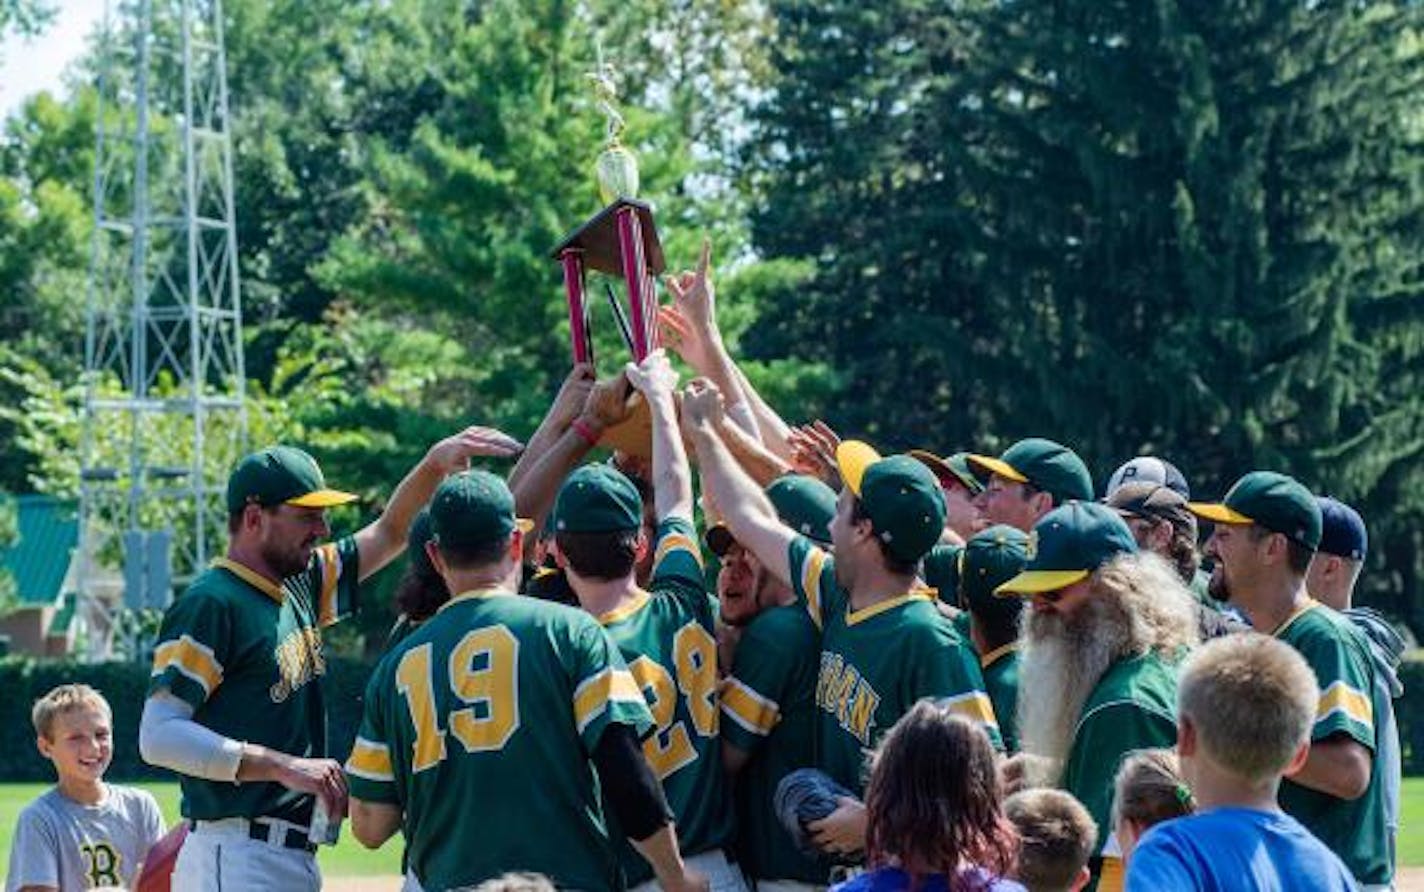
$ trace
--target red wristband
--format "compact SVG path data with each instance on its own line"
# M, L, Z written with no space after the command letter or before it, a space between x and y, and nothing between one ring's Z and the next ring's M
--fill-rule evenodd
M581 418L577 418L571 423L570 427L581 439L591 447L597 446L600 438L599 436L588 423Z

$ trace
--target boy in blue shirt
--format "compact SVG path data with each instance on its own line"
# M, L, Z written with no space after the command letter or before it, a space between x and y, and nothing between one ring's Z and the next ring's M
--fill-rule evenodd
M1127 892L1154 890L1290 890L1294 892L1333 892L1356 889L1354 879L1339 857L1278 806L1277 795L1282 776L1298 768L1307 757L1320 694L1313 671L1293 648L1266 635L1248 633L1215 640L1194 653L1183 668L1178 691L1178 751L1183 776L1197 802L1199 814L1158 824L1141 838L1127 866Z

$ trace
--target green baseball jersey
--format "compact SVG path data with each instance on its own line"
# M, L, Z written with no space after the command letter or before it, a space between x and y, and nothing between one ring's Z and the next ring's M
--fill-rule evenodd
M980 664L986 690L993 707L1005 749L1010 755L1020 750L1017 725L1017 706L1019 679L1019 646L1017 642L1010 642L981 657Z
M655 732L643 741L644 754L662 784L675 819L681 852L688 856L726 846L732 839L732 818L720 753L718 681L713 601L704 587L701 559L691 522L674 516L660 523L649 588L630 603L597 618L617 644L649 706L655 722ZM653 878L647 862L625 840L620 842L620 860L630 887Z
M828 883L829 864L803 855L775 815L773 799L777 785L790 771L816 765L814 739L817 718L814 699L820 652L819 634L801 606L770 607L756 616L743 630L730 673L722 685L723 741L749 755L736 780L735 793L739 853L744 871L755 880L790 880L822 886Z
M603 817L595 771L589 760L606 728L615 723L630 726L640 735L650 729L653 718L616 646L592 618L575 609L499 591L475 591L455 597L381 660L366 687L362 723L346 766L353 797L401 806L410 865L427 890L472 885L515 869L548 874L560 888L606 890L621 888L616 860Z
M1374 683L1374 668L1366 639L1347 617L1312 600L1287 619L1274 635L1296 649L1313 669L1322 689L1311 737L1313 743L1341 734L1369 749L1371 756L1371 780L1363 796L1349 801L1283 779L1279 793L1280 806L1304 825L1339 856L1361 884L1387 884L1394 873L1389 854L1387 817L1383 794L1387 771L1381 760L1377 734L1376 717L1384 714L1389 705L1381 686Z
M1101 852L1111 833L1111 810L1114 780L1122 759L1135 750L1176 745L1176 700L1178 661L1150 652L1142 656L1121 659L1108 668L1084 704L1065 762L1061 786L1083 803L1100 829L1096 852Z
M224 737L261 745L298 758L326 756L326 723L322 686L316 681L326 670L321 630L355 609L358 591L358 553L353 536L317 548L307 570L276 584L243 565L225 558L214 561L170 607L164 617L154 654L149 694L166 688L194 708L194 720ZM195 820L267 816L305 825L309 821L313 798L270 782L229 783L181 775L182 815Z
M843 786L863 795L865 783L865 755L886 731L920 699L930 697L983 726L997 750L1003 748L996 720L973 650L954 630L952 622L938 611L931 596L916 590L857 611L850 610L848 593L835 580L834 559L808 539L797 537L788 548L793 587L823 635L815 701L818 711L816 739L819 767Z

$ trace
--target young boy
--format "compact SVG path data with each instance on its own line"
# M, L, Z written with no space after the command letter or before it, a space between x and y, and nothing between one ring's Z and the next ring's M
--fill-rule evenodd
M1075 892L1085 887L1091 876L1088 863L1096 845L1097 827L1086 808L1070 794L1056 789L1030 789L1018 793L1005 800L1005 814L1014 825L1020 837L1020 854L1015 879L1032 892Z
M1355 889L1353 877L1338 857L1277 805L1277 791L1283 776L1299 769L1309 755L1311 730L1320 697L1316 678L1304 659L1288 645L1262 634L1245 633L1211 641L1194 654L1183 667L1178 690L1178 752L1183 777L1199 809L1198 814L1157 824L1140 839L1127 868L1127 892L1154 890L1292 890L1296 892L1332 892Z
M103 783L102 778L112 759L112 715L108 702L88 685L70 684L57 687L35 703L32 713L39 752L54 764L58 779L55 787L32 802L20 813L12 843L6 892L53 892L127 886L133 881L149 848L165 833L162 816L155 799L146 791Z

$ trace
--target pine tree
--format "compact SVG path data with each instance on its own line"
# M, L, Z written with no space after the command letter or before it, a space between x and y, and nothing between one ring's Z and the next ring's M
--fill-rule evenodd
M1270 0L1232 4L1081 2L967 3L930 12L917 2L878 7L778 5L780 82L763 113L757 165L769 169L756 229L761 249L817 261L815 285L771 310L784 329L757 345L767 353L828 349L855 394L837 420L897 445L992 448L1035 433L1073 443L1103 475L1124 458L1149 449L1177 460L1207 496L1252 466L1283 469L1361 506L1392 556L1390 589L1409 592L1420 568L1415 530L1423 507L1424 404L1418 399L1424 307L1421 291L1420 8L1414 4L1299 3Z

